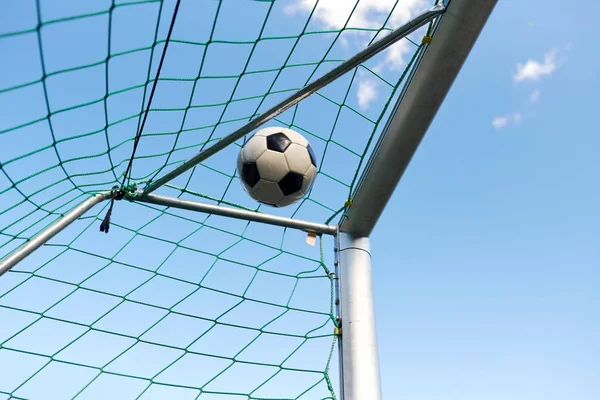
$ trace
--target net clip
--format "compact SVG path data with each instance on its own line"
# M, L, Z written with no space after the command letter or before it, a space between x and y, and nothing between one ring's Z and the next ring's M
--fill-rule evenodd
M116 185L112 187L110 195L111 197L111 202L108 210L100 226L100 232L108 233L110 226L110 219L112 212L115 200L122 200L125 196L127 192L132 189L129 187L120 187Z

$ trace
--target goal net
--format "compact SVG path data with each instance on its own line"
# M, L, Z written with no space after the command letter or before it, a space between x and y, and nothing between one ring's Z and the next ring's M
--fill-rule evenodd
M339 384L335 302L334 239L323 235L314 246L306 243L306 232L125 200L115 202L107 235L98 231L111 202L98 204L0 278L0 399L335 399ZM0 258L13 252L94 193L106 192L116 185L139 189L253 119L431 5L434 1L194 0L91 0L4 0L0 7ZM309 140L319 160L316 184L303 200L287 208L266 208L253 201L240 186L235 161L243 139L216 154L156 191L162 195L318 222L337 223L348 199L421 50L426 26L322 89L268 123L297 130Z

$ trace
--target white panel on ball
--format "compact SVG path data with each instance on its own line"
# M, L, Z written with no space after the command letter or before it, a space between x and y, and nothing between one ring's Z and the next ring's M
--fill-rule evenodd
M284 197L283 193L276 182L272 182L261 179L252 189L252 193L256 199L262 202L272 205L277 205Z
M287 162L283 153L267 150L256 160L258 169L261 179L267 180L273 182L278 182L285 177L289 171Z
M311 188L317 173L317 169L311 164L309 168L305 174L304 173L304 178L301 191L305 194L307 194L310 189Z
M283 197L277 204L277 206L282 207L284 207L292 204L304 197L304 193L300 192L296 192L296 193L289 195Z
M294 143L296 143L302 146L307 147L309 143L307 139L303 136L297 132L290 129L285 128L280 130Z
M243 165L243 148L239 153L237 159L237 167L238 175L241 177ZM242 181L243 183L243 178Z
M290 171L296 172L303 175L307 172L308 168L312 165L308 151L305 146L296 143L292 143L286 150L284 154Z
M266 137L262 136L253 136L245 143L243 147L241 152L243 161L254 161L258 159L267 149Z

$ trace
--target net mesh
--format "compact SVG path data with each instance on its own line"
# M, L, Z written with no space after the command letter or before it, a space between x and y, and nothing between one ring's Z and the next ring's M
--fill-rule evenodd
M102 202L0 278L0 399L130 399L334 399L338 384L335 329L333 257L333 238L322 237L314 247L307 245L302 232L136 202L116 201L108 236L97 231L109 203ZM432 3L424 1L246 1L182 0L168 45L167 37L177 1L148 1L4 0L0 5L0 254L3 258L91 195L122 183L139 189L309 83ZM303 201L283 209L262 209L245 194L236 176L235 159L243 140L222 151L158 190L162 195L269 212L278 215L328 223L340 215L410 69L421 49L422 29L285 112L269 124L292 128L306 136L317 154L319 170L315 185ZM139 132L139 148L132 159L133 142ZM163 52L165 64L156 76Z

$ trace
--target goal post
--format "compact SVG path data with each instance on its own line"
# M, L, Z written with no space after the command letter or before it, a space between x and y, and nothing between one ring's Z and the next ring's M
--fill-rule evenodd
M446 7L440 3L407 22L386 36L342 63L333 69L233 132L193 157L155 181L149 181L143 190L124 190L121 198L154 204L197 211L240 219L299 229L318 234L334 234L337 228L320 224L259 214L254 212L188 201L150 194L156 190L225 148L281 114L350 71L354 69L444 13ZM109 198L111 193L95 195L84 201L74 209L38 234L30 241L7 256L0 264L0 276L29 254L100 202ZM176 14L180 3L178 1L174 13ZM174 14L173 23L177 19Z
M148 185L143 191L142 195L149 194L178 176L184 173L209 157L240 139L262 125L271 120L342 76L396 43L410 34L441 15L445 10L444 5L440 3L407 22L389 34L353 56L292 95L255 118L234 132L226 136L210 147L202 151L173 170Z
M47 242L64 229L98 204L108 199L111 195L104 193L100 193L91 196L35 236L20 247L0 260L0 277L29 255Z
M393 192L498 0L462 0L436 1L434 6L377 41L383 27L374 33L372 44L312 81L316 68L300 89L274 90L275 82L286 66L240 74L229 100L223 104L207 100L193 109L192 100L197 82L233 79L230 75L189 78L151 76L155 47L169 44L157 39L163 13L163 1L146 0L115 4L108 9L43 21L38 1L35 26L0 34L2 40L34 34L44 66L42 27L101 16L107 17L109 34L115 13L137 7L158 6L153 46L113 53L109 37L107 59L43 74L42 80L0 87L0 95L10 95L30 86L42 87L48 116L0 126L0 135L16 132L46 122L52 135L52 144L0 160L0 170L8 182L1 192L24 197L7 204L0 218L26 204L29 208L7 223L0 249L21 241L0 260L0 311L14 316L14 327L5 338L0 331L0 357L31 357L31 366L5 379L13 386L0 387L0 396L24 398L42 382L55 380L60 372L46 372L52 368L77 368L88 373L70 399L105 384L102 379L128 380L120 389L133 390L131 398L145 398L151 391L172 397L176 390L189 391L199 398L269 398L263 393L295 384L304 386L296 391L294 400L337 399L329 373L336 340L339 347L339 400L382 400L382 390L376 329L373 278L370 237ZM339 210L307 196L306 204L323 209L328 217L323 223L296 210L289 215L227 204L225 196L236 176L205 165L205 161L239 145L239 141L266 122L276 119L311 96L325 96L318 92L352 72L404 37L431 23L426 39L416 50L404 73L392 84L369 69L369 73L389 85L389 101L382 105L379 117L370 118L346 105L346 98L327 101L340 108L322 153L333 143L360 160L354 177L345 181L320 171L331 183L349 189ZM125 177L134 161L163 160L165 155L162 141L147 154L113 163L112 155L129 139L116 145L109 140L109 129L144 115L152 123L153 116L168 113L183 115L179 129L135 135L134 156L138 141L176 136L164 165L133 181L139 184L101 192L95 187L120 181L119 168L130 161ZM194 84L188 108L150 107L138 114L109 121L109 100L143 87L142 111L145 103L147 86L186 82ZM106 77L104 97L52 110L47 93L53 78L101 66ZM150 214L141 224L136 215L130 225L115 223L120 247L96 254L89 244L98 239L80 239L99 218L94 206L110 203L108 218L118 190L120 201ZM147 83L109 92L109 61L151 50ZM56 139L55 131L62 115L100 104L104 129ZM333 137L338 118L345 106L374 129L358 150L335 142ZM177 144L182 132L199 132L207 126L188 128L185 118L190 109L201 110L223 106L223 111L204 142ZM68 350L81 345L92 335L111 337L116 352L101 362L77 359ZM101 131L107 151L68 159L59 157L62 144L92 137ZM233 100L241 77L276 72L277 76L265 94ZM203 167L225 180L222 197L194 192L187 188L197 169ZM239 348L224 355L207 347L210 335L218 337L223 329L246 333ZM50 149L58 163L13 180L18 163ZM191 324L180 331L206 325L181 343L168 342L174 338L152 334L159 328L164 329L169 318ZM153 372L122 372L123 365L143 369L139 361L126 358L143 346L152 348L160 361ZM321 241L311 256L285 248L288 229ZM35 338L42 323L59 325L52 337L65 336L51 351L19 337ZM110 169L70 176L65 166L107 155ZM20 186L39 174L60 169L66 175L40 190L24 194ZM285 354L275 361L265 361L255 345L288 340ZM228 105L261 98L254 114L224 120ZM332 350L319 366L308 365L304 349L321 340ZM230 391L222 381L253 366L252 382ZM329 303L326 310L312 308L312 294L307 283L318 282ZM34 285L53 287L40 304L19 306L28 297L21 292L41 290ZM78 267L70 277L47 267L68 255ZM38 204L34 200L38 193L68 181L73 187ZM47 251L46 259L7 274L40 247ZM83 301L98 315L82 318L78 296L101 297L106 305L97 305L95 300ZM149 319L131 332L110 323L110 317L120 312L120 324L135 323L140 314ZM213 315L196 315L198 306L218 296L221 303ZM323 245L333 241L335 271L328 270ZM206 259L204 271L181 270L191 258ZM225 263L226 278L235 281L225 288L211 276ZM154 221L168 219L189 225L186 232L168 225L153 228ZM285 281L286 289L254 289L262 278L267 282ZM175 45L209 48L213 33L205 43L173 38ZM258 113L267 96L295 93ZM379 136L374 135L393 96L397 101ZM282 230L280 244L266 243L272 226ZM286 329L293 318L310 320L297 332ZM82 231L56 244L50 240L76 228ZM247 320L261 309L271 313L256 323ZM160 262L145 253L159 249L165 252ZM203 373L202 378L184 376L186 371L195 368ZM209 223L216 217L226 217L225 228ZM295 271L272 267L271 262L287 257L281 264ZM168 161L175 150L187 155L179 161ZM270 290L281 297L276 301L260 297ZM125 272L122 282L110 275L118 268ZM171 170L157 179L144 179L164 169ZM234 126L224 134L213 136L216 128ZM251 222L265 225L265 231L253 232ZM324 63L325 57L319 62L294 65L294 69ZM297 291L305 294L301 305L295 304ZM176 27L177 1L169 33ZM288 125L299 128L295 111ZM250 44L225 40L215 45ZM370 156L359 176L359 169L370 148ZM233 270L248 276L238 282ZM206 218L189 217L190 212L202 213ZM57 199L62 202L55 208L46 207ZM79 197L62 201L76 190ZM158 280L171 286L152 287ZM80 180L98 175L98 182ZM267 255L257 258L257 247ZM190 253L180 262L177 254ZM168 195L151 193L160 188ZM347 83L346 97L354 83ZM283 36L266 40L290 40ZM233 227L231 220L245 224ZM78 116L80 124L89 116ZM220 1L213 24L218 20ZM49 226L46 218L56 218Z
M370 159L352 197L352 205L341 221L341 231L360 236L369 236L376 224L397 185L469 54L498 0L451 0L442 16L436 24L431 43L427 46L413 73L399 98Z
M442 17L435 24L432 42L421 56L418 65L401 95L372 155L352 197L351 205L340 221L340 270L342 335L343 383L344 400L381 399L381 389L372 285L370 236L410 161L413 156L496 4L498 0L450 0Z
M341 233L338 239L339 263L339 272L342 333L342 351L343 399L368 399L378 400L382 398L375 317L370 246L368 237L358 237L345 233Z

